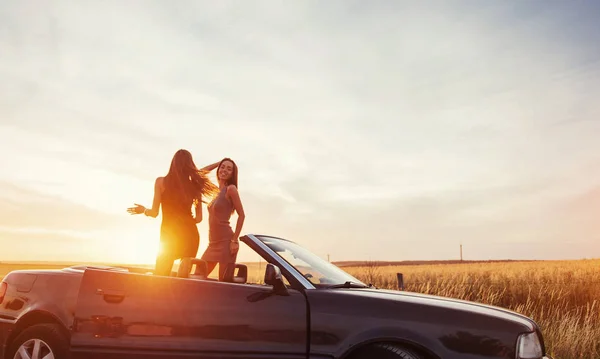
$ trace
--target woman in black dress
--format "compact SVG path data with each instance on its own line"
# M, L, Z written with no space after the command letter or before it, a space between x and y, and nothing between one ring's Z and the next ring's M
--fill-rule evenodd
M199 246L199 235L197 224L202 221L202 202L206 202L203 197L211 197L218 193L218 189L204 174L216 165L212 164L199 171L196 166L189 151L181 149L177 151L172 159L169 171L166 176L155 179L153 206L148 209L138 204L127 209L130 214L143 214L154 218L158 216L159 210L162 204L162 220L160 234L160 247L156 262L154 274L168 276L171 272L175 260L187 257L196 257ZM192 212L192 208L195 208L195 217Z

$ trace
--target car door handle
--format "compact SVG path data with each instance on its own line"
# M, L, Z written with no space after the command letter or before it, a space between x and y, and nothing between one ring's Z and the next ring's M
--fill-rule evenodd
M101 295L103 295L103 299L107 302L112 303L119 303L123 301L125 297L125 291L121 290L108 290L100 289L101 288L97 289L96 294Z

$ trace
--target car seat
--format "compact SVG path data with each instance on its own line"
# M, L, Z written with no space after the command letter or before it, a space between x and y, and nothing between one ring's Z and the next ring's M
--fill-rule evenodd
M181 260L178 270L177 277L183 278L198 279L202 280L207 279L207 262L203 260L198 258L186 257ZM194 266L196 267L193 272L191 271Z

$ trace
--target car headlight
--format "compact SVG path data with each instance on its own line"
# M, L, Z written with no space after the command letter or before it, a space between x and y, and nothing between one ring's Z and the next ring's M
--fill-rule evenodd
M542 347L539 339L536 333L534 332L520 335L517 342L517 359L541 359L543 355L542 351Z

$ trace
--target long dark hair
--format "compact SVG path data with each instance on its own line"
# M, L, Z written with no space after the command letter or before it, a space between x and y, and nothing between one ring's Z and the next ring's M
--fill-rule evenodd
M222 164L227 161L231 162L233 166L233 168L231 176L225 183L226 186L233 185L237 188L239 188L238 185L238 168L235 162L230 158L225 158L220 161L220 162L217 168L217 179L218 177L218 172ZM231 212L232 215L235 211L235 208L232 207Z
M209 180L196 166L190 152L184 149L180 149L174 155L172 159L169 171L165 177L165 187L174 190L180 197L187 207L187 205L197 204L199 202L207 202L206 197L212 197L218 193L218 187Z
M220 161L218 166L217 169L217 175L218 177L218 172L223 162L228 161L232 163L233 165L233 169L231 177L226 181L226 185L233 185L237 188L239 188L238 185L238 168L235 162L230 158L225 158Z

